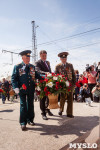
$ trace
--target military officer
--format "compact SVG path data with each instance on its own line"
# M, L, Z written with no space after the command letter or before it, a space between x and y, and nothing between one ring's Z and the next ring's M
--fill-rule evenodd
M62 115L62 113L64 109L65 100L67 99L67 105L68 103L66 112L67 116L67 117L71 117L71 118L75 117L73 115L73 93L74 87L76 80L75 74L74 72L73 65L67 62L67 60L68 52L62 52L58 54L58 57L60 57L61 63L56 66L55 71L56 74L61 74L65 75L65 78L66 76L68 80L71 84L70 91L68 95L67 93L65 94L61 93L60 96L60 109L58 114L61 115Z
M35 79L42 79L42 78L35 70L35 66L29 63L30 62L30 58L31 50L25 50L19 53L22 57L23 62L19 64L14 66L14 67L11 79L12 81L12 85L14 90L16 94L19 94L20 98L20 124L22 129L23 130L21 131L26 130L26 124L28 123L30 125L35 125L34 121L33 123L34 117L34 105L33 101L34 99L35 83Z

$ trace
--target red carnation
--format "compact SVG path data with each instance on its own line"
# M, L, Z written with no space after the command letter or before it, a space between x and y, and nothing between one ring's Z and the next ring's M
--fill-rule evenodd
M40 83L43 83L45 81L41 80L40 79Z
M3 93L3 91L4 90L0 89L0 92Z
M44 90L44 92L47 92L47 87L45 87Z
M48 93L45 93L46 96L48 96Z
M48 82L48 79L45 78L44 81L47 82Z
M56 85L59 85L59 82L56 82Z
M56 90L58 90L58 86L56 86Z
M54 74L56 73L52 73L52 76L56 75Z
M70 89L68 89L68 92L70 92Z
M23 84L22 87L25 91L27 88L25 84Z
M62 77L65 77L63 74Z
M47 93L50 94L50 92Z

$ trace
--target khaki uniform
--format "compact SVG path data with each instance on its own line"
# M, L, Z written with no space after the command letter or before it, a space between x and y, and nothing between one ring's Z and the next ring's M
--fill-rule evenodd
M66 76L68 80L71 84L71 89L70 87L71 90L68 95L67 93L65 94L61 93L60 102L60 111L62 111L63 113L65 101L67 98L68 101L67 102L68 106L67 104L67 110L66 111L67 115L73 115L73 94L74 86L76 82L76 77L74 72L73 65L69 63L66 62L65 67L64 64L61 63L56 66L55 71L56 74L62 74Z

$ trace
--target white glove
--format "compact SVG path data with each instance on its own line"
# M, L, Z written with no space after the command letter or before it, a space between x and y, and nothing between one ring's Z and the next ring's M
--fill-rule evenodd
M19 94L19 88L15 88L14 90L16 94Z

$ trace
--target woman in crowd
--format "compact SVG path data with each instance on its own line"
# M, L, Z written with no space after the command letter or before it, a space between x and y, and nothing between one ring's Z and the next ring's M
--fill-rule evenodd
M93 88L94 86L95 88L96 82L96 76L97 72L95 71L94 70L94 65L93 65L89 67L91 68L87 71L88 85L90 89L92 102L93 100L92 92L91 92Z

